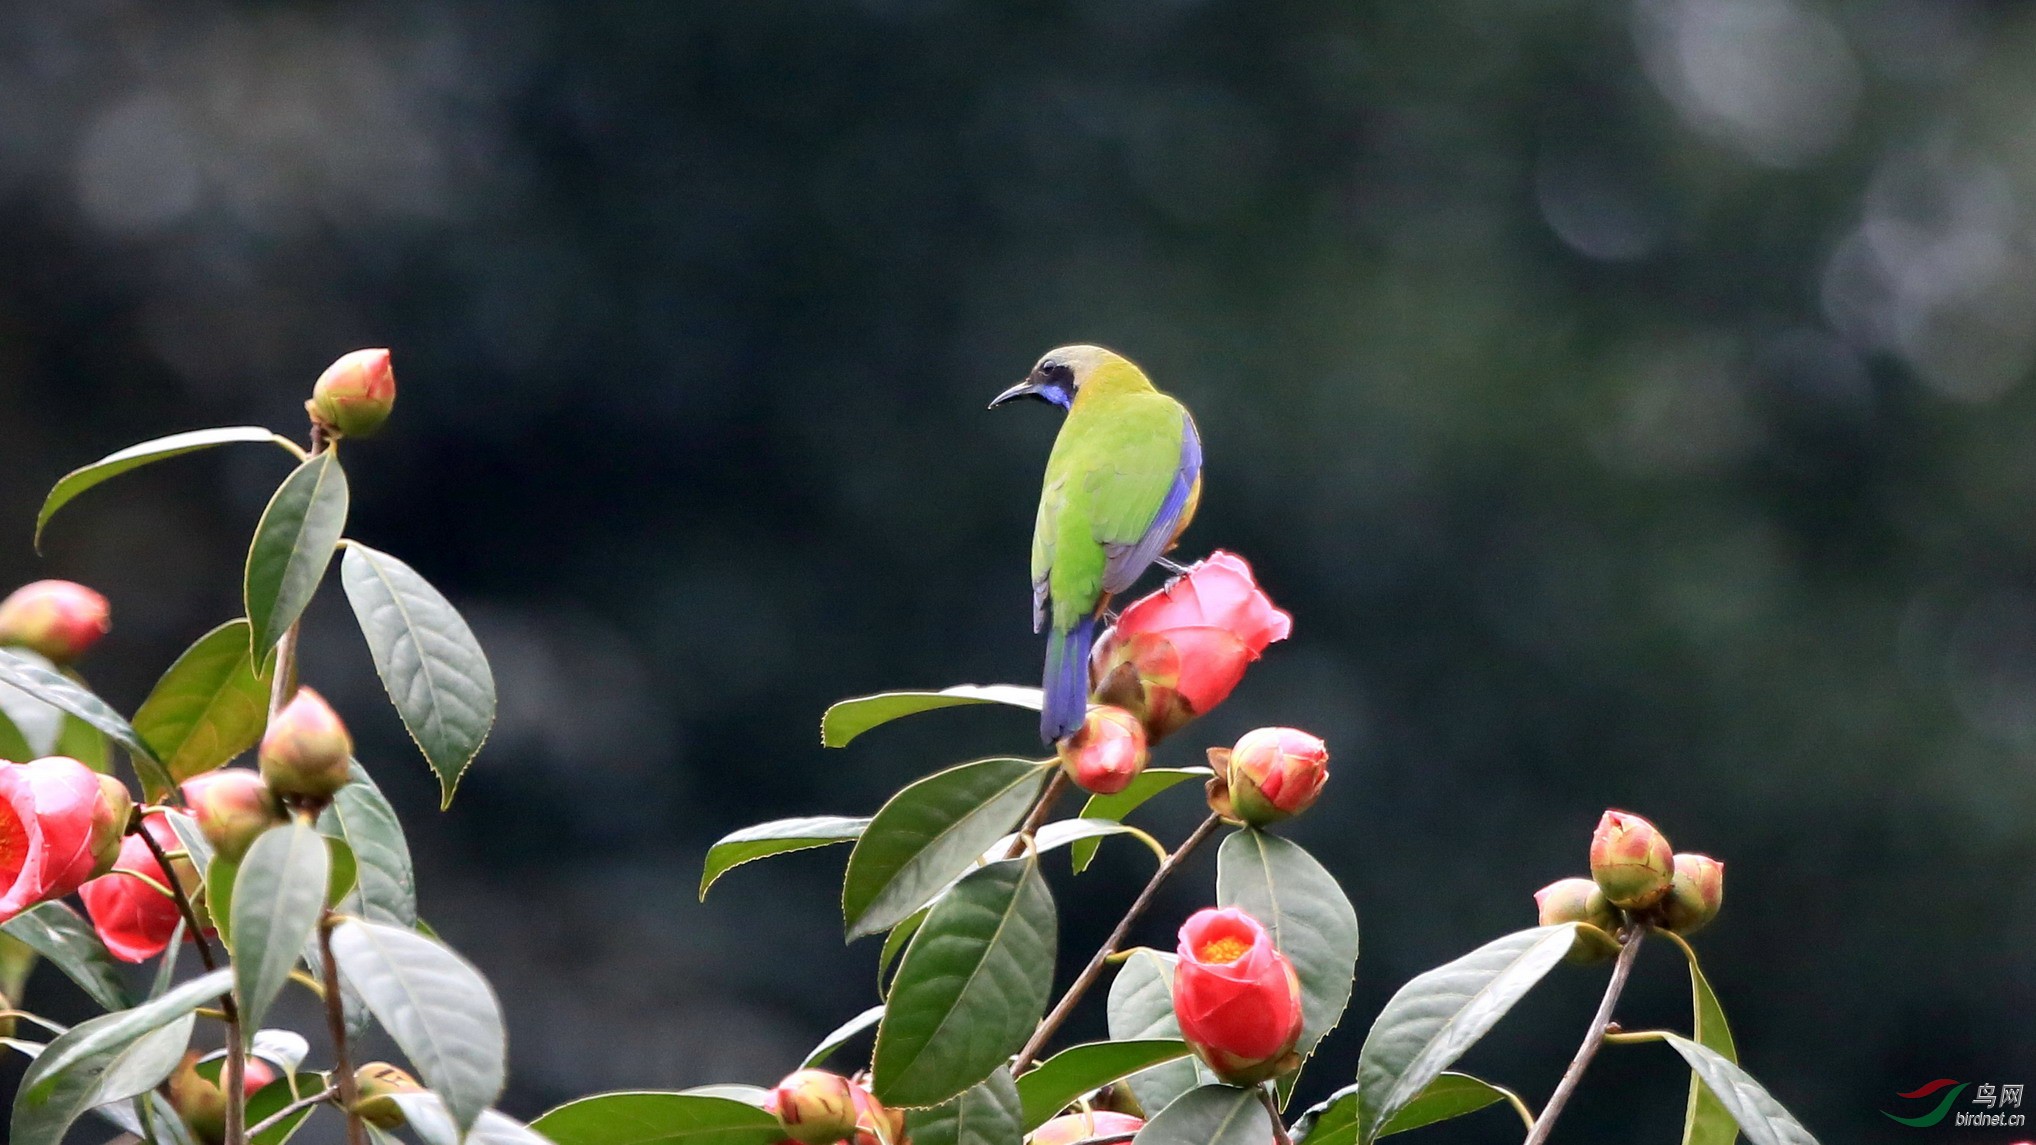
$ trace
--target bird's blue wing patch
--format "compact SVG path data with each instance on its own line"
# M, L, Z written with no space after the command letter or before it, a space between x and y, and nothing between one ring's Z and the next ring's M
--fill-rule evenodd
M1183 413L1183 438L1179 465L1167 494L1153 520L1138 541L1130 545L1105 545L1107 561L1102 582L1104 592L1114 594L1128 590L1173 541L1201 472L1203 457L1199 436L1192 417Z

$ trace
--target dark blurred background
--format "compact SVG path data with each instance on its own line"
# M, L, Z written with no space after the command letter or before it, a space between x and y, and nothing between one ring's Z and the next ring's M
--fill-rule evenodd
M344 709L412 831L427 918L492 975L510 1014L514 1114L599 1089L774 1080L827 1028L874 1001L874 942L839 948L838 849L737 871L704 907L693 894L703 848L726 830L777 814L869 813L891 789L941 764L1034 746L1029 716L989 710L926 716L826 753L815 731L826 702L887 687L1035 679L1024 561L1052 412L983 407L1050 345L1096 339L1127 351L1197 412L1208 449L1208 497L1184 551L1240 550L1298 622L1226 706L1165 747L1178 765L1262 722L1315 729L1337 754L1326 801L1290 831L1346 880L1366 930L1354 1010L1302 1083L1309 1101L1350 1080L1364 1026L1407 977L1533 919L1532 890L1580 869L1597 812L1623 805L1731 864L1729 905L1700 943L1750 1068L1828 1141L1919 1139L1879 1112L1929 1078L2036 1084L2036 387L2036 10L1960 0L1137 0L1012 4L927 0L635 4L74 2L0 9L0 564L7 583L60 574L109 593L117 629L85 669L127 711L184 645L237 610L243 545L287 458L252 446L158 466L88 495L56 520L39 561L28 544L36 504L57 475L133 440L202 425L260 422L296 435L312 378L345 349L391 345L402 391L390 428L348 452L355 536L409 559L468 611L499 674L502 719L450 813L392 717L334 584L310 615L305 673ZM1665 1050L1608 1051L1565 1125L1568 1139L1673 1139L1687 1077ZM1564 969L1465 1064L1542 1099L1581 1035L1602 974ZM1079 884L1058 873L1070 974L1149 868L1136 848L1113 849ZM1686 1022L1685 987L1666 944L1646 956L1627 1022ZM1208 864L1172 886L1139 937L1159 945L1209 894ZM1426 1133L1434 1141L1511 1141L1519 1131L1497 1111ZM1185 789L1147 818L1176 838L1198 811ZM45 971L50 1009L78 1005Z

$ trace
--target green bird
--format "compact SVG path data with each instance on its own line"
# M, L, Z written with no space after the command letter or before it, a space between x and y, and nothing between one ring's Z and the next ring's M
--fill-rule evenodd
M998 395L991 408L1025 397L1058 405L1068 412L1049 458L1033 536L1031 566L1034 631L1049 630L1043 682L1042 739L1053 744L1080 727L1087 711L1090 654L1097 626L1113 595L1128 590L1155 561L1174 567L1162 559L1195 514L1201 494L1202 449L1194 421L1183 404L1156 389L1141 368L1115 352L1093 345L1070 345L1046 353L1023 381Z

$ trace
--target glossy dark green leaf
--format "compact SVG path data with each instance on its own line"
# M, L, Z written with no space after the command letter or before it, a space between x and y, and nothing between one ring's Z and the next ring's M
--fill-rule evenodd
M9 699L10 703L0 705L0 760L25 761L50 753L38 749L30 743L9 712L9 708L27 704L33 704L45 708L40 702L11 688L0 686L0 698ZM61 719L62 713L55 713Z
M1140 946L1128 951L1112 982L1106 1005L1109 1036L1118 1041L1173 1040L1181 1038L1171 993L1176 956ZM1182 1060L1146 1069L1127 1078L1127 1084L1146 1114L1156 1114L1182 1095L1214 1079L1195 1060Z
M46 525L55 513L80 494L113 477L147 464L222 444L252 442L272 442L293 453L299 452L294 444L262 427L244 426L206 429L179 433L126 447L65 475L48 493L38 513L34 538L35 548L40 552L40 538Z
M870 819L833 816L818 816L777 820L741 829L723 837L709 849L699 886L699 895L703 902L711 886L723 874L737 866L773 855L810 849L857 840Z
M1002 704L1037 712L1043 703L1039 688L1005 685L958 685L943 690L890 692L843 700L829 707L823 717L822 738L824 746L840 748L873 727L913 714L959 706L986 704Z
M802 1063L801 1068L814 1068L821 1064L844 1044L858 1034L877 1025L886 1009L880 1004L867 1009L831 1031L807 1056Z
M1273 1123L1256 1090L1218 1084L1199 1087L1183 1095L1146 1123L1133 1140L1135 1145L1263 1145L1272 1140Z
M1736 1044L1722 1008L1688 943L1677 943L1686 955L1691 979L1693 1027L1696 1041L1728 1062L1737 1063ZM1738 1134L1737 1121L1693 1070L1686 1112L1683 1145L1732 1145Z
M92 770L101 774L111 774L112 770L110 745L107 737L89 724L74 716L64 715L54 753L79 760Z
M259 835L242 858L231 892L231 948L239 1006L247 1029L258 1028L275 998L281 992L325 907L331 864L326 839L305 822L294 819Z
M255 529L245 567L243 600L251 632L253 657L263 661L312 599L343 533L349 505L348 483L336 451L328 450L304 461L276 490Z
M899 923L886 934L878 959L878 980L880 993L888 993L887 983L890 969L898 956L902 955L930 911L929 907L923 908Z
M65 712L75 715L111 738L129 752L134 761L148 799L155 801L162 799L172 785L166 770L134 728L109 705L81 685L33 658L11 650L0 650L0 683L8 684Z
M189 812L176 809L168 809L161 813L170 826L187 857L201 877L208 875L214 856L213 848L194 818Z
M979 860L987 848L1018 826L1045 783L1051 765L1019 759L993 758L955 766L917 781L893 796L864 829L849 860L843 886L843 909L849 939L885 931L911 915Z
M1708 1047L1675 1034L1665 1034L1664 1039L1689 1065L1694 1073L1735 1120L1752 1145L1816 1145L1816 1139L1775 1099L1756 1081L1736 1064Z
M110 1053L195 1011L199 1006L211 1004L231 988L232 970L221 969L184 983L139 1006L83 1022L52 1042L38 1060L32 1077L24 1077L20 1092L41 1102L76 1064Z
M1053 902L1035 854L989 865L968 874L930 913L901 960L877 1037L872 1066L874 1096L889 1106L908 1108L938 1105L980 1082L1021 1047L1043 1014L1052 985L1057 921Z
M1205 780L1213 774L1207 767L1148 768L1135 777L1124 790L1114 795L1092 795L1080 811L1080 818L1122 821L1146 802L1178 784L1192 780ZM1074 871L1079 874L1085 870L1093 859L1099 844L1097 840L1082 840L1075 843L1072 858Z
M0 686L0 709L20 735L23 754L0 756L6 759L27 760L55 753L67 720L72 718L64 711L28 693L12 687ZM16 647L8 650L20 660L75 683L75 678L30 649Z
M203 882L205 903L212 925L222 942L231 948L233 941L233 926L234 886L239 870L239 862L215 855L204 869Z
M443 1098L456 1123L464 1130L499 1096L505 1080L506 1045L500 1003L478 970L445 946L405 928L350 919L333 930L330 940L341 975L414 1065L422 1082Z
M469 626L447 599L406 563L351 540L342 561L342 582L383 684L409 733L440 780L443 806L449 805L460 778L480 750L496 718L496 691L491 669Z
M785 1134L776 1117L752 1105L722 1097L675 1093L627 1092L590 1096L559 1106L533 1121L530 1127L557 1145L777 1145Z
M1023 1131L1020 1124L1021 1100L1008 1068L999 1065L986 1079L945 1103L929 1109L913 1110L908 1114L907 1137L913 1145L1019 1145Z
M352 781L338 791L319 819L319 830L343 841L351 848L358 869L355 884L344 905L344 913L378 922L412 928L417 922L415 877L406 838L394 810L366 772L357 762L351 770Z
M1360 1053L1357 1079L1362 1101L1358 1141L1367 1143L1487 1032L1564 957L1575 937L1575 923L1526 930L1507 935L1411 980L1388 1001L1369 1033Z
M86 1111L148 1093L177 1067L190 1040L196 1017L188 1011L125 1037L110 1040L102 1035L124 1015L105 1015L81 1024L49 1044L28 1067L14 1103L8 1140L13 1145L59 1145L68 1130ZM76 1047L89 1041L98 1048L79 1053Z
M185 651L160 679L133 718L133 726L177 782L221 766L256 744L265 728L272 670L258 673L250 655L251 630L246 620L236 619L210 631Z
M1155 1066L1189 1057L1192 1051L1179 1039L1147 1039L1088 1043L1066 1049L1026 1073L1017 1083L1023 1106L1023 1129L1028 1132L1039 1127L1085 1094Z
M353 893L357 885L359 869L357 860L349 844L342 837L321 835L329 853L329 874L324 905L337 911ZM359 911L341 911L360 917Z
M1222 904L1239 907L1266 926L1281 951L1291 960L1302 985L1304 1026L1298 1049L1304 1056L1336 1025L1349 1001L1359 952L1359 931L1355 911L1337 880L1301 847L1282 838L1247 828L1226 837L1219 851L1217 900Z
M312 1073L292 1073L266 1085L249 1098L245 1113L245 1124L251 1128L264 1122L298 1099L321 1092L327 1086L323 1076ZM252 1145L283 1145L320 1106L311 1106L293 1113L268 1129L250 1138Z
M1511 1097L1510 1091L1464 1073L1446 1072L1439 1075L1378 1132L1382 1137L1426 1126L1481 1110ZM1302 1115L1295 1125L1293 1135L1295 1145L1355 1145L1358 1139L1359 1107L1358 1086L1352 1085L1340 1090Z
M72 908L59 900L38 904L7 922L0 929L27 945L58 968L99 1005L109 1010L125 1010L134 1003L116 964L90 924Z

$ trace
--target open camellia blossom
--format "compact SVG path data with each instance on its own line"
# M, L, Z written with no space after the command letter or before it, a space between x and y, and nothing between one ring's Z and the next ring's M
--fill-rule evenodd
M1303 1019L1299 978L1259 920L1236 908L1210 908L1196 912L1180 929L1173 993L1175 1011L1184 1039L1213 1071L1232 1084L1252 1085L1285 1072L1295 1064L1290 1057L1300 1037Z
M73 758L52 756L25 763L0 763L0 878L7 886L0 898L0 921L8 920L38 903L66 895L77 889L95 873L95 824L103 792L98 775Z
M1028 1139L1032 1145L1070 1145L1093 1138L1122 1136L1135 1133L1145 1124L1141 1118L1127 1114L1108 1111L1092 1111L1055 1117L1039 1127Z
M1235 554L1218 550L1158 591L1131 604L1098 642L1092 660L1092 678L1098 700L1133 711L1144 722L1149 740L1154 743L1220 704L1240 682L1247 668L1271 643L1288 638L1293 618L1275 606L1255 581L1249 564Z
M170 879L138 834L125 838L111 873L85 883L79 892L98 936L115 956L127 962L143 962L165 950L181 917L173 898L148 880L166 888ZM183 846L162 814L157 813L144 820L144 827L166 852Z

